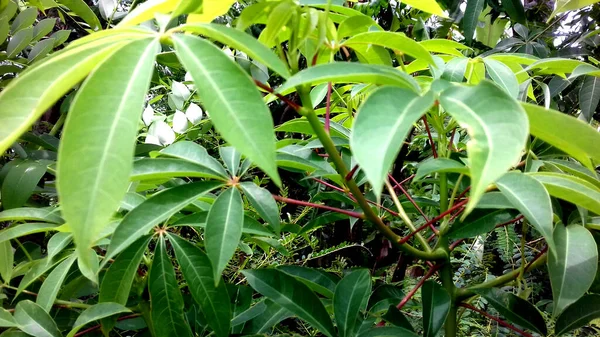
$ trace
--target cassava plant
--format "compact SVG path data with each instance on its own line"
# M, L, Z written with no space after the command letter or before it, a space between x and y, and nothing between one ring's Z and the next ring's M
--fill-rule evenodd
M447 36L417 40L398 31L399 17L386 30L364 4L335 0L267 1L152 0L132 2L129 13L118 20L106 11L125 13L113 1L101 1L107 30L85 10L90 33L19 71L0 93L0 148L3 158L0 220L7 225L0 232L0 326L7 335L59 336L118 335L122 329L141 336L221 336L278 333L333 336L456 336L474 333L462 322L475 316L523 336L567 334L600 316L598 242L600 235L600 135L591 124L600 96L595 86L600 70L585 58L540 58L528 53L507 52L498 41L506 32L508 22L528 24L522 1L467 1L460 28L448 16L459 10L460 1L412 0L394 8L399 15L447 28ZM412 282L398 282L373 265L337 260L339 267L316 268L308 261L347 249L379 249L377 263L394 254L425 271ZM572 84L582 79L579 118L549 108L557 105L547 83L553 75ZM482 260L486 240L491 246L509 245L504 255L519 254L502 273L480 269L466 274L464 259ZM341 223L350 235L366 236L362 243L330 242L318 235ZM30 132L38 118L57 107L61 115L49 134ZM594 3L561 0L548 20ZM10 0L3 10L1 28L20 19L11 12L21 4ZM535 293L551 293L551 306L531 302ZM536 32L522 44L541 43L544 31ZM17 61L31 50L25 47L8 57ZM458 42L452 30L464 32L465 43ZM79 1L63 1L81 10ZM407 152L416 153L416 160L407 160ZM476 28L483 21L489 30Z

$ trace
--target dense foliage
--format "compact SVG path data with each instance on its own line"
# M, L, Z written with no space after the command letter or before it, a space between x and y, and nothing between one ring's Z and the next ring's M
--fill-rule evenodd
M214 336L272 334L341 336L592 336L600 332L593 320L600 318L600 202L598 109L600 98L600 5L593 0L413 0L397 1L285 0L259 1L207 0L90 1L76 0L0 1L0 280L0 336Z

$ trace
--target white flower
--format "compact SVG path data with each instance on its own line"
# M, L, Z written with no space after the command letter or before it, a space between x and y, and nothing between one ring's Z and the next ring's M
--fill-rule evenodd
M188 108L185 113L186 116L189 121L194 125L200 122L203 116L203 110L197 105L191 102Z
M146 143L150 143L160 145L167 145L172 144L175 140L175 134L169 125L161 120L153 122L149 129L148 134L146 138Z
M180 98L184 101L188 100L191 95L190 91L185 84L181 83L182 82L173 81L172 84L171 89L174 95Z
M188 121L185 114L181 111L177 110L176 111L173 118L173 131L180 134L185 132L188 128Z
M150 125L154 116L154 112L153 108L149 105L148 105L143 112L142 117L143 121L146 126Z

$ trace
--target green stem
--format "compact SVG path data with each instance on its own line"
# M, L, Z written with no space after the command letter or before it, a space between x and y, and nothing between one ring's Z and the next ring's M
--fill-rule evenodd
M400 250L418 258L426 260L434 260L445 259L448 255L446 251L440 250L435 250L431 252L424 252L408 244L400 244L398 240L402 239L387 226L383 222L380 217L375 214L354 180L351 178L346 181L346 184L365 214L366 218L375 225L382 234L395 246ZM337 150L335 145L330 137L326 132L322 124L313 110L310 96L310 92L307 87L298 87L297 90L300 96L303 106L302 114L306 117L312 128L323 145L325 150L336 167L339 175L345 180L349 172Z
M440 213L442 213L448 210L449 201L448 196L448 187L447 174L445 173L441 173L439 174L440 184Z
M66 119L66 113L62 113L59 118L52 128L49 133L49 135L54 136L56 135L64 123Z
M440 270L440 279L443 286L451 297L451 306L444 325L445 329L445 337L455 337L457 334L457 306L458 302L455 300L457 289L453 281L453 271L449 256ZM442 236L441 235L439 247L449 253L448 239Z
M425 251L430 252L431 248L428 243L426 239L419 233L418 233L416 228L406 213L401 204L391 184L386 179L385 183L390 195L398 210L398 212L401 218L409 228L413 232L417 232L415 236L419 241L421 245Z

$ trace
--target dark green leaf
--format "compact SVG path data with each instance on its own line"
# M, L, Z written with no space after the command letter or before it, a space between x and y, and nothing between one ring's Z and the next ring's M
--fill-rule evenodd
M131 180L142 180L165 179L176 177L196 177L216 179L221 180L225 180L221 175L208 168L182 159L160 158L153 159L147 158L134 161L130 179Z
M600 189L587 181L577 177L561 173L547 172L539 173L531 173L529 174L542 183L545 187L550 195L567 201L579 206L583 207L597 214L600 214Z
M0 242L11 240L19 237L36 233L59 230L57 229L62 226L56 224L42 223L26 223L22 224L18 224L11 227L0 230Z
M251 182L241 182L240 186L251 204L262 218L267 221L275 233L279 233L280 227L279 209L270 192L266 189L262 188Z
M25 208L20 208L8 210L0 212L0 221L24 221L28 220L49 222L53 223L60 224L64 223L64 220L60 217L60 213L57 208L31 208L23 207Z
M364 269L360 269L347 274L337 285L335 289L335 293L333 298L334 314L338 329L338 335L342 337L355 336L360 325L361 319L361 312L365 311L368 303L369 296L371 292L371 278L368 270Z
M600 77L592 76L586 76L580 90L579 95L579 103L582 115L585 121L590 122L597 108L600 101Z
M65 6L86 22L92 30L96 30L103 29L98 18L87 4L82 0L55 0L60 4Z
M335 289L338 282L338 278L324 271L318 269L291 265L284 265L277 268L288 274L292 275L305 284L314 291L326 297L331 298L334 296Z
M406 329L414 332L414 328L412 326L410 322L406 317L396 306L392 304L389 307L386 313L381 317L386 321L398 327Z
M47 163L35 161L24 161L11 168L3 182L1 195L2 197L2 205L5 210L20 207L26 203L34 191L38 183L46 172Z
M17 324L13 317L11 313L5 309L1 308L0 309L0 327L7 328L11 327L15 327L18 325Z
M418 335L411 331L400 327L378 327L372 328L367 330L358 337L417 337Z
M44 311L40 306L29 300L23 300L18 302L15 308L14 318L19 329L31 335L38 337L58 337L62 336L55 322L49 314Z
M524 24L526 23L525 9L521 0L502 0L502 6L512 21Z
M35 7L29 7L24 10L17 15L13 21L11 25L11 33L13 35L19 31L32 25L35 21L37 17L38 12Z
M16 57L31 41L33 37L33 30L32 26L27 28L23 29L16 33L10 40L6 49L7 58L11 59Z
M420 163L418 166L417 172L413 180L419 180L426 176L436 172L441 173L448 173L450 172L463 174L468 175L469 173L469 169L461 163L455 160L450 159L446 158L430 158Z
M40 39L50 33L53 29L56 23L57 18L46 18L37 23L34 28L33 40L36 41Z
M14 252L12 247L10 241L0 242L0 276L5 284L9 283L12 277L13 268L14 262Z
M435 337L444 323L451 307L451 299L446 289L436 282L437 281L429 280L422 285L423 317L424 337Z
M479 21L479 17L481 14L485 5L486 0L467 0L467 3L463 19L463 23L464 35L468 44L470 44L473 39L474 33Z
M266 299L264 302L266 307L262 312L247 322L244 328L244 333L264 333L269 331L274 326L280 322L285 319L294 316L290 311L283 307L270 300Z
M474 237L478 235L486 233L494 229L498 225L502 224L515 218L517 214L516 212L500 209L502 210L495 211L482 216L474 215L468 217L464 220L453 224L448 234L449 237L457 239Z
M584 326L594 319L600 318L600 294L591 294L584 296L577 301L570 305L561 313L556 322L555 331L556 336L563 334Z

